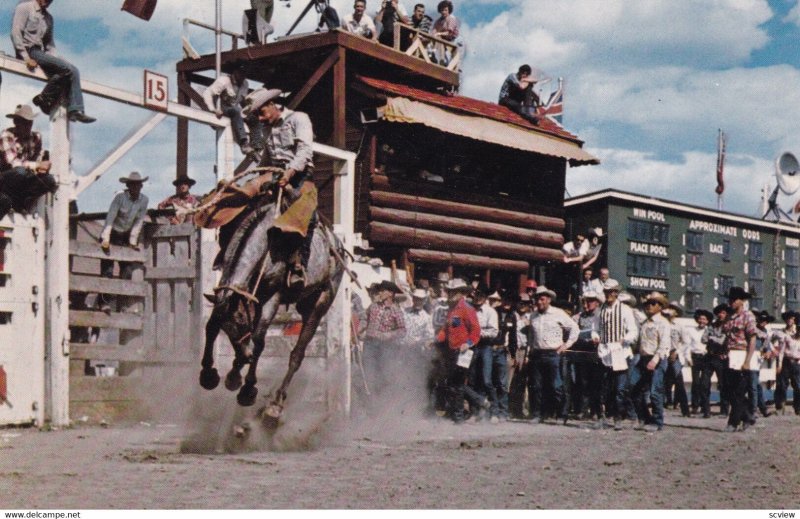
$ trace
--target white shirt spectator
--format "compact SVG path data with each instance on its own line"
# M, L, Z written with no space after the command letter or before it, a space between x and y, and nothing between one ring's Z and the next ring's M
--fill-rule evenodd
M406 342L409 347L417 348L421 348L426 346L433 342L434 337L434 333L431 315L423 309L416 310L412 307L405 310L404 316L406 331Z
M481 327L481 338L482 342L488 343L496 338L499 333L499 323L497 311L488 304L488 302L484 302L476 311L479 323Z
M531 319L531 328L532 336L531 345L534 350L555 350L559 348L565 343L568 349L578 339L579 333L579 327L566 312L556 307L550 306L544 313L534 312ZM564 341L564 330L568 331L568 338Z
M372 18L365 14L356 22L352 13L344 17L343 28L348 32L364 37L372 39L376 33L376 27Z
M234 86L229 76L223 74L212 83L203 93L203 99L209 110L215 111L216 107L216 99L219 98L220 103L223 107L227 107L241 105L241 101L247 96L249 87L248 82L245 78L238 88Z
M693 326L686 329L685 338L687 342L687 351L689 355L695 354L698 355L705 355L707 351L707 337L706 333L708 329L707 327L700 328L699 326Z

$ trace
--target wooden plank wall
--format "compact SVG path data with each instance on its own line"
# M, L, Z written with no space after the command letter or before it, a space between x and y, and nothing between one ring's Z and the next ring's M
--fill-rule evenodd
M191 225L145 224L142 251L135 251L126 247L113 247L108 257L100 249L97 241L102 225L98 220L72 223L70 282L71 300L70 323L73 339L71 343L70 396L70 415L73 420L105 421L147 419L151 417L154 391L158 392L158 382L173 380L175 371L193 365L200 356L202 345L202 300L200 276L199 232ZM135 269L131 280L100 278L100 258L141 261L141 268ZM91 304L96 294L105 294L117 299L110 313L101 311L98 304ZM99 328L97 340L85 333L85 328ZM98 363L117 368L111 377L106 370L97 368ZM87 294L90 305L84 309L83 299Z

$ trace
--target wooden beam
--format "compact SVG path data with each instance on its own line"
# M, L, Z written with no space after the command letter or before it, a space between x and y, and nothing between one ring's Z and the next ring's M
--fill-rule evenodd
M70 356L72 359L91 360L103 360L133 362L141 362L145 360L144 350L135 348L110 344L100 344L70 343Z
M333 123L331 144L335 147L343 149L346 147L346 66L345 49L340 46L336 51L338 54L338 60L334 66L333 89Z
M387 244L405 247L433 250L444 250L456 252L511 259L530 261L553 261L562 259L562 253L558 250L461 235L419 229L377 222L371 222L369 226L369 239L371 244Z
M143 297L147 295L148 284L144 283L121 279L72 274L71 273L69 281L69 290L76 292L96 293L122 295Z
M408 254L410 259L417 262L428 263L442 265L452 265L475 268L482 268L519 273L527 271L529 264L525 261L508 260L470 254L462 254L449 252L418 249L409 249Z
M176 178L184 178L188 177L188 157L189 135L189 121L183 118L178 118L177 125L176 150ZM194 91L188 81L186 74L178 74L178 103L187 106L191 105L190 96L186 90L187 89Z
M144 277L147 280L165 280L188 279L195 279L195 269L192 265L187 267L174 267L150 268L146 270Z
M179 94L179 102L190 107L190 103L186 102L187 98L196 104L201 109L206 110L208 109L201 94L194 89L188 82L178 80Z
M150 238L188 238L199 231L192 223L182 223L184 224L172 225L159 225L152 234Z
M70 240L69 245L69 254L77 256L91 258L143 263L145 259L143 250L135 250L129 247L112 245L108 254L101 249L99 243L81 242L74 240Z
M326 73L338 62L341 57L338 48L331 53L293 97L287 106L291 110L295 110Z
M564 245L564 237L558 233L533 230L527 228L507 225L473 219L466 219L434 214L371 206L369 210L371 220L394 224L466 235L493 239L506 240L513 242L559 249Z
M76 326L110 328L137 330L142 330L142 317L138 315L121 313L112 313L108 314L103 312L88 311L70 310L69 315L69 326Z
M528 227L542 231L555 232L563 232L565 225L564 220L560 218L510 211L494 207L487 207L409 195L380 191L370 191L370 200L375 206L426 212L440 215L480 220L521 227Z

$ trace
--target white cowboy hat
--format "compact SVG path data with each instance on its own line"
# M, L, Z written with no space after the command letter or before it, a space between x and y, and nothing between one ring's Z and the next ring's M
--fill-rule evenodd
M5 115L9 118L19 117L25 119L29 121L33 121L37 114L35 114L33 110L29 105L25 104L21 104L16 106L15 112Z
M587 300L591 299L595 300L600 301L600 296L595 292L590 290L585 292L584 292L582 296L582 299Z
M256 90L255 90L246 96L242 104L242 114L246 117L252 112L259 110L264 104L277 98L283 93L278 89L271 89L261 88Z
M445 287L447 291L457 291L468 292L472 290L472 287L466 283L462 278L456 278L449 281Z
M149 177L142 177L139 172L134 171L129 174L129 176L120 178L119 181L123 183L142 182L148 181Z
M428 297L428 293L426 290L419 288L413 290L411 294L413 298L420 299L424 299Z
M495 291L495 292L489 295L488 298L490 300L502 300L503 298L499 292L497 291Z
M537 288L534 297L537 298L543 295L550 297L552 299L556 299L557 293L549 289L546 286L542 285Z

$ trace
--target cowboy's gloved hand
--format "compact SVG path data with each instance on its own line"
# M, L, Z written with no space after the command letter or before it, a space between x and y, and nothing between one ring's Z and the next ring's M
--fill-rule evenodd
M132 249L137 251L140 250L140 245L137 243L131 243L130 246Z
M31 71L35 70L38 66L38 62L30 57L25 60L25 64L30 71Z
M108 241L103 241L101 244L101 248L104 252L108 253L110 250L110 242Z

